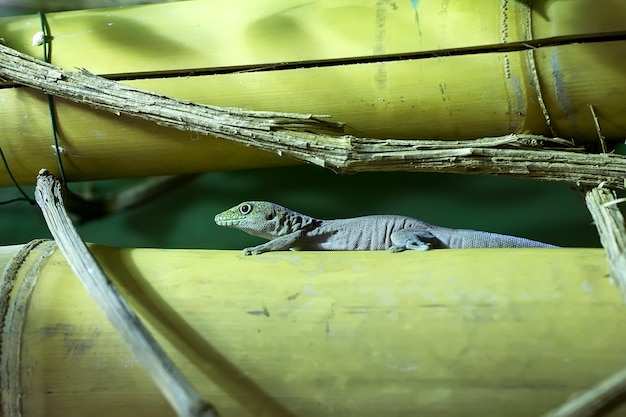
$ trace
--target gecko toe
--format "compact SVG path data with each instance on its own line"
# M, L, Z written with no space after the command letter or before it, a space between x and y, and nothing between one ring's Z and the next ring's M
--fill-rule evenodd
M425 243L421 242L417 241L419 242L408 242L406 246L408 250L409 249L412 250L425 251L429 250L432 246L428 243Z

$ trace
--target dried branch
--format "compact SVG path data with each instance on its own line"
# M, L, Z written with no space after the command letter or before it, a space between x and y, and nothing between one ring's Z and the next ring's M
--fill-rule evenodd
M211 405L203 400L159 345L102 270L74 228L64 208L61 184L47 170L41 170L37 179L35 198L42 211L47 224L57 244L70 266L94 301L128 344L137 358L147 369L155 383L180 417L216 417L217 413Z
M578 149L561 147L568 141L556 138L546 138L535 135L507 135L507 136L455 142L439 141L399 140L376 141L369 139L353 139L354 152L346 163L347 168L340 171L347 172L377 171L421 171L492 175L502 175L553 181L570 182L580 185L596 185L603 182L608 186L616 188L625 188L626 158L620 155L610 154L590 154L582 152ZM542 147L551 144L561 146L557 149L546 149Z
M601 187L596 187L587 191L585 198L588 208L591 214L599 234L602 245L605 249L611 269L611 277L622 293L626 301L626 230L623 216L618 206L619 203L624 201L617 199L614 191Z
M590 154L575 148L565 139L549 139L534 135L515 135L466 141L384 140L329 135L318 132L338 133L343 124L329 122L320 116L286 113L258 112L196 104L137 89L96 76L84 70L77 72L67 71L0 45L0 77L76 102L86 103L92 107L141 118L182 130L210 135L331 169L336 172L349 173L368 171L418 171L510 176L564 182L594 186L603 183L612 188L625 188L626 158L620 155L608 154Z
M546 414L542 417L587 417L595 415L596 412L606 406L606 404L626 391L626 367L615 374L605 379L589 390L569 400L557 408Z
M164 176L146 178L138 183L119 191L102 196L87 195L84 193L79 194L67 189L65 196L65 203L67 210L71 213L72 219L76 224L83 224L90 221L108 216L121 211L128 210L147 203L168 193L194 180L200 174Z

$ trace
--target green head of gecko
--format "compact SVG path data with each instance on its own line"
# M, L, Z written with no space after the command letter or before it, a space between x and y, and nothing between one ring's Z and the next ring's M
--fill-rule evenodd
M235 228L252 235L268 239L276 238L275 229L277 225L276 219L282 218L281 214L289 213L288 209L273 203L265 201L245 201L215 216L216 225Z
M214 219L217 224L221 226L233 227L245 219L252 217L256 217L260 215L264 217L266 213L270 213L276 205L272 203L264 201L245 201L227 210L216 215Z

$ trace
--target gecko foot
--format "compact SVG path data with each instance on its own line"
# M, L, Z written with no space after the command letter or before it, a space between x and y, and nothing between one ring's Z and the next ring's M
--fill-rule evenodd
M414 250L425 251L431 249L431 245L434 244L437 246L438 239L428 230L416 229L403 229L393 232L391 235L392 246L390 247L390 251L395 252L399 252L405 250Z
M428 243L418 241L416 242L407 242L406 245L406 249L422 251L426 251L430 249L431 245Z
M247 247L249 248L244 248L242 251L243 256L258 255L264 252L263 250L258 248L259 247Z

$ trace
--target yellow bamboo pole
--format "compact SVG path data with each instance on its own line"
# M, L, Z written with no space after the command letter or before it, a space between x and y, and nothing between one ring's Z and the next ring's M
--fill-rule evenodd
M179 3L161 4L122 8L49 13L47 17L54 38L53 64L66 68L84 67L96 74L121 74L187 70L191 68L219 68L301 61L337 59L385 54L397 54L483 46L526 41L530 39L587 34L611 34L625 29L622 13L626 6L614 0L598 0L593 3L582 0L555 1L533 6L532 16L528 16L526 7L514 1L449 3L432 1L418 2L418 15L410 2L372 2L365 0L318 0L314 2L303 0L241 0L235 4L228 0L194 0ZM0 18L0 27L7 45L33 56L41 56L41 47L31 45L32 36L41 27L38 15Z
M190 381L226 416L311 416L450 415L515 416L540 415L625 366L626 335L623 330L624 313L620 295L608 281L604 252L594 249L510 250L468 250L391 254L383 252L285 252L245 258L237 252L212 251L126 249L91 246L96 257ZM84 291L51 241L33 247L19 263L5 248L0 257L4 293L2 341L2 383L12 382L20 395L22 416L164 416L172 413L147 376ZM3 385L3 405L10 392Z
M521 24L523 9L507 2L465 2L445 4L425 1L419 5L417 16L410 2L373 2L365 0L320 0L312 2L304 0L241 0L236 3L228 0L195 0L182 3L149 5L123 8L49 13L47 17L54 38L53 64L66 68L84 67L96 74L124 74L218 68L334 59L469 47L527 40ZM31 15L0 19L0 27L7 45L33 56L41 56L41 47L32 46L31 38L40 27L39 16ZM574 9L585 0L569 0ZM623 24L615 16L611 19L623 29ZM595 3L599 6L610 3L603 0ZM507 29L504 34L501 29L504 22Z
M124 83L196 102L253 109L325 114L347 124L347 133L369 137L460 139L525 132L573 138L580 143L597 141L597 131L588 105L595 107L607 141L621 139L626 128L623 98L626 92L622 71L626 49L624 15L626 3L604 0L593 3L598 12L589 11L585 0L552 2L529 14L521 2L419 2L417 15L410 2L371 2L366 0L305 2L248 0L235 3L223 0L174 3L119 9L60 13L47 16L52 32L53 63L66 68L83 67L97 74L135 78ZM115 116L56 100L67 177L72 180L126 177L283 165L293 161L210 138L202 138L125 117ZM38 170L44 166L56 173L47 102L42 94L20 88L0 89L3 134L0 144L19 183L32 183ZM0 27L8 45L38 57L42 52L29 44L39 25L38 17L0 18ZM555 39L595 39L598 35L606 36L597 42L548 46ZM9 185L7 173L0 172L0 185ZM435 52L435 56L419 57L427 51ZM514 45L521 50L500 51Z

